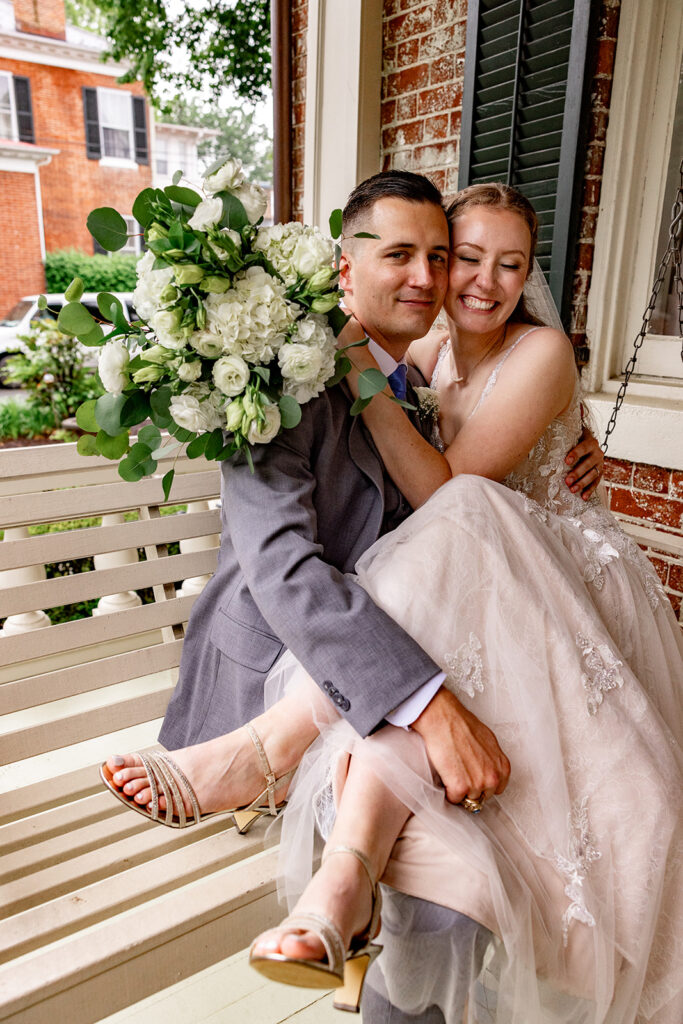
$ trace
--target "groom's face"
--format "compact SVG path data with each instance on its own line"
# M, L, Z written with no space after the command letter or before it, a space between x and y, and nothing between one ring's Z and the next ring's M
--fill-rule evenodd
M443 302L448 283L449 236L446 217L441 207L428 202L413 202L392 197L380 199L373 205L366 218L353 224L351 232L364 231L379 235L377 239L345 238L340 265L340 283L345 292L345 303L353 312L369 335L397 359L402 358L410 342L428 332Z

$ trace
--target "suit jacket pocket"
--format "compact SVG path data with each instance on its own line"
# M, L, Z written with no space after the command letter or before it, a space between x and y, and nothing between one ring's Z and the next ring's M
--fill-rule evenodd
M239 622L233 618L222 609L218 609L211 632L211 642L229 659L244 667L263 673L268 672L284 647L280 640L273 636Z

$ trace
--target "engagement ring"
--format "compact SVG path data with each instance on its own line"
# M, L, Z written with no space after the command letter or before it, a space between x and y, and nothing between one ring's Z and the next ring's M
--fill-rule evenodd
M474 814L479 813L482 809L484 799L483 795L477 798L471 798L466 796L461 802L461 805L469 812Z

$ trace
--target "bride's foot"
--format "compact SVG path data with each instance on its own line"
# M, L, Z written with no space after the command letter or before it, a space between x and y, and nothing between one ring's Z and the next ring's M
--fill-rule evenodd
M264 791L265 786L263 762L247 728L243 727L223 736L173 752L169 755L190 784L195 793L202 815L248 805ZM313 736L309 737L307 731L283 727L271 710L253 721L253 729L263 745L272 772L276 779L286 776L275 788L275 799L279 805L285 799L291 772L296 766ZM153 796L141 756L135 753L122 756L116 754L107 760L106 767L111 775L111 783L129 799L151 811ZM185 786L179 785L179 791L188 817L194 816L190 795ZM159 797L159 810L166 811L166 801L162 793Z
M250 960L266 959L274 955L286 958L291 961L320 961L322 966L329 959L325 946L318 931L296 926L295 921L301 916L313 915L327 919L338 934L344 951L348 951L354 939L362 937L362 943L372 939L377 930L378 916L375 912L375 899L374 870L370 864L364 864L356 852L347 847L332 847L326 855L321 866L308 885L291 916L291 925L288 919L278 928L264 933L255 940L251 947Z

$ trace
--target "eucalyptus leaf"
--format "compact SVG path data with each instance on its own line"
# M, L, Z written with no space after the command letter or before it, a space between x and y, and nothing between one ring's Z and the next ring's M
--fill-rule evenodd
M160 387L151 393L149 397L151 411L150 416L154 424L161 429L166 429L170 427L174 421L170 415L169 410L172 393L168 387Z
M98 452L105 457L111 460L118 460L126 453L129 443L129 436L127 431L120 434L115 437L111 437L106 431L100 430L95 438Z
M83 279L77 276L72 281L66 289L64 293L66 299L70 302L78 302L81 298L84 292L84 284Z
M149 446L152 451L153 456L154 454L154 449L157 448L161 441L161 433L158 427L153 424L147 424L138 431L137 440Z
M126 460L133 466L142 465L150 459L152 453L149 445L137 441L131 448Z
M168 501L175 473L175 469L171 469L166 473L162 479L162 485L164 497L166 501Z
M385 389L388 385L388 379L379 369L371 368L362 372L359 376L358 385L359 397L362 399L370 399Z
M417 406L405 400L399 399L394 396L388 396L391 401L400 406L406 410L411 411L417 411Z
M37 301L37 305L40 310L45 310L47 307L47 300L45 295L39 295Z
M361 231L354 234L353 237L355 238L374 239L379 240L380 236L376 234L372 233L366 232Z
M222 450L224 444L223 431L219 428L217 428L209 435L204 454L208 460L214 460Z
M336 306L326 314L327 316L328 324L337 338L350 318L350 316L344 313L339 306Z
M288 429L294 427L300 422L302 414L300 406L292 396L286 395L282 395L278 403L281 417L282 426Z
M248 225L249 221L243 205L239 199L230 193L223 192L221 195L224 213L221 222L222 226L239 231L244 227Z
M227 442L215 458L218 461L222 461L235 455L238 449L234 441Z
M118 472L122 479L128 482L136 482L143 478L145 474L143 467L137 464L131 463L129 456L120 462L118 468Z
M262 366L253 366L251 369L252 373L254 373L262 379L267 386L270 382L270 376L271 372L269 368Z
M178 185L183 176L183 170L176 170L172 177L172 183L174 186Z
M186 450L187 457L190 459L194 459L204 455L207 443L211 435L208 433L203 433L194 438L194 440L189 443Z
M141 191L136 198L133 204L132 213L136 221L141 225L143 229L148 227L154 220L154 216L152 206L155 200L155 191L151 188L146 188Z
M127 399L126 395L115 395L110 393L106 393L96 400L95 409L95 417L99 427L112 437L117 436L123 429L121 422L121 413Z
M57 322L59 328L63 333L71 335L87 334L92 330L95 325L95 320L85 307L78 302L68 302L60 311Z
M98 449L95 436L90 433L79 436L76 445L78 454L85 456L93 456L98 454Z
M104 336L104 332L100 324L94 323L91 330L84 334L82 333L77 336L79 342L87 347L97 347L102 343Z
M195 190L185 187L180 187L174 184L164 189L166 196L174 202L194 208L201 202L201 197Z
M335 372L332 377L327 380L325 384L326 387L332 387L339 383L348 373L350 370L352 365L349 359L341 353L341 358L337 359Z
M358 398L351 407L350 412L350 416L356 416L360 414L367 406L370 403L371 399L369 398L364 399Z
M76 411L76 421L79 427L83 430L94 433L98 432L100 428L95 417L95 411L96 399L91 399L82 403Z
M103 207L92 210L87 219L87 227L91 234L106 251L116 251L120 249L126 244L128 237L128 230L125 220L115 209Z
M342 233L342 210L339 208L333 210L329 218L329 227L331 236L335 239L340 237Z

